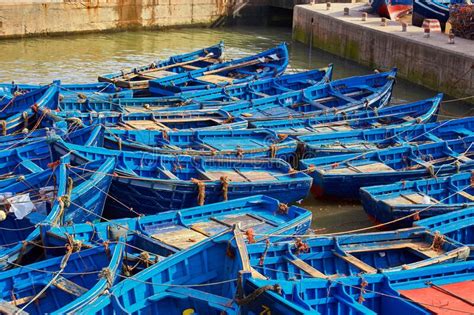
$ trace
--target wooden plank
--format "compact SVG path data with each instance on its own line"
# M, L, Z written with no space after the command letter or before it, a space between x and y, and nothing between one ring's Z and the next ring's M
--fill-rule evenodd
M214 75L211 74L202 76L195 78L198 80L215 84L226 83L232 84L234 80L234 79L227 77L218 75Z
M188 248L201 241L208 237L196 231L182 226L176 225L172 225L165 228L160 229L159 233L150 235L151 237L156 239L166 244L174 247L180 249L184 249Z
M52 284L52 285L65 292L73 295L79 297L85 294L88 290L85 288L61 276L60 276L56 278L56 279Z
M252 268L250 263L249 256L244 238L241 231L240 232L240 228L235 228L233 232L234 232L234 238L236 243L237 251L238 251L241 258L243 269L243 271L250 272L252 272Z
M474 196L465 191L460 191L456 193L458 193L458 194L467 199L474 202Z
M30 313L26 313L28 312L23 311L14 305L11 304L11 303L4 301L0 301L0 314L11 315L25 315Z
M234 225L238 225L243 231L247 230L250 228L263 224L267 223L265 222L260 220L252 217L246 214L242 214L244 215L229 215L219 219L219 222L222 222L230 226Z
M314 278L320 278L327 279L328 277L323 273L313 267L302 260L298 258L294 259L287 259L288 261L289 262L309 275Z
M181 67L187 70L194 70L201 69L201 67L194 66L190 65L185 65Z
M334 255L355 266L363 271L367 273L377 273L377 269L369 265L358 259L352 255L345 253L345 255L342 255L336 252L333 252Z
M238 171L243 176L250 181L254 182L255 181L272 181L276 179L274 175L267 171L244 171L236 169L237 173Z
M201 231L206 233L209 235L214 235L223 231L229 228L228 226L214 220L209 219L211 220L207 221L194 223L190 228L197 231Z
M232 70L244 67L255 65L263 62L259 59L254 59L256 60L252 60L245 62L244 62L237 64L230 65L225 67L207 71L202 74L206 75L209 75L221 72L226 71ZM268 59L265 59L264 62L268 62Z
M415 204L423 204L424 202L424 197L425 195L417 193L413 193L415 194L400 194L401 197L409 201L410 203Z

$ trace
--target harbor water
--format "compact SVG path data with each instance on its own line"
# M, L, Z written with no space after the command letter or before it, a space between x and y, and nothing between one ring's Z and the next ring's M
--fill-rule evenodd
M60 79L65 83L95 82L99 74L108 73L165 58L170 55L183 53L214 44L223 39L226 46L226 58L234 58L253 54L283 41L289 43L290 58L289 73L327 66L330 62L334 64L334 79L350 76L368 74L373 70L358 65L354 63L315 49L310 49L305 45L291 41L291 29L274 27L259 28L234 27L217 29L185 28L171 30L107 33L13 40L0 40L0 50L2 54L0 61L0 82L9 82L13 80L18 83L48 83L55 79ZM301 204L313 212L313 227L318 233L351 230L371 225L359 203L331 201L318 201L310 196ZM398 79L395 89L393 102L398 103L432 97L435 92ZM457 102L444 103L440 112L440 119L447 119L470 114L470 105Z

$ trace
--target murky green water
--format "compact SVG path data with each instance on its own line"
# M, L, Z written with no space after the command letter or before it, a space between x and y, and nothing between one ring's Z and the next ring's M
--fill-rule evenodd
M174 30L81 35L75 36L0 41L0 81L14 81L20 83L48 83L55 79L60 79L64 82L91 82L96 80L98 74L108 73L120 69L147 63L173 54L186 52L214 44L221 40L226 41L226 58L234 58L266 49L282 41L289 43L291 59L288 71L298 71L325 66L332 62L335 66L334 78L371 73L372 69L368 69L318 50L310 50L307 46L291 41L291 29L283 28L239 28L207 29L180 29ZM337 202L317 201L310 197L302 205L314 212L313 228L327 232L348 230L371 225L359 204ZM431 97L436 92L399 80L395 89L394 102L401 102ZM471 107L466 104L452 103L443 107L440 113L450 116L459 116L468 113Z

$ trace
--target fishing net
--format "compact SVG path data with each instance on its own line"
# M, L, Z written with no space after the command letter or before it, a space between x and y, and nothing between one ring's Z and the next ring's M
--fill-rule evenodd
M452 30L455 36L461 37L469 39L474 40L474 5L466 5L468 4L461 5L457 4L450 7L450 16L449 21L452 26Z

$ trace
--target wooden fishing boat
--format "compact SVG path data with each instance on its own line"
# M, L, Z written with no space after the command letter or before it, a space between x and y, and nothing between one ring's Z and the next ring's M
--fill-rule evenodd
M264 194L285 203L293 202L305 198L311 185L311 178L306 174L294 171L289 164L279 159L239 159L223 158L161 155L144 152L137 152L117 151L100 148L72 145L59 140L51 145L56 154L63 155L70 152L74 160L79 164L86 161L115 156L118 160L118 164L110 191L111 198L108 203L110 214L126 216L132 216L130 208L139 213L150 214L176 209L180 209L260 194Z
M118 87L111 83L94 83L72 84L63 84L60 80L56 80L52 83L59 86L60 95L59 98L60 102L78 102L87 99L95 101L109 101L119 98L129 98L133 97L133 91L131 90ZM35 91L42 88L42 85L7 83L0 83L0 104L2 107L10 101L30 92Z
M352 77L333 81L332 82L311 87L298 91L253 100L238 102L231 105L223 106L222 109L235 117L242 116L250 120L258 119L310 117L320 115L335 114L343 112L347 113L354 110L364 108L383 108L390 100L397 70L393 68L390 72L378 73L369 75Z
M232 233L219 234L197 244L189 249L178 253L148 268L134 276L129 277L116 285L110 290L110 294L103 295L95 301L84 307L78 314L144 313L189 314L208 314L212 315L229 314L240 314L238 305L235 298L238 290L237 279L239 271L243 269L241 257L245 257L245 245L242 237L237 230L234 238ZM237 250L233 249L231 245L237 242Z
M472 207L466 209L449 212L448 213L424 219L414 222L414 225L423 227L429 229L434 233L437 232L458 242L470 247L470 259L473 260L474 256L474 208Z
M0 136L0 150L10 150L32 142L42 142L56 137L60 137L66 141L71 143L89 146L103 146L105 128L99 125L100 126L92 126L86 127L69 132L62 128L41 128L28 133L22 133L4 136Z
M281 158L288 160L294 155L297 147L297 141L285 135L280 135L268 129L210 130L186 130L165 132L149 130L123 130L107 128L104 140L104 146L111 149L115 149L131 151L146 151L155 153L177 155L181 154L188 155L242 158Z
M359 275L363 276L391 271L395 271L421 268L432 265L466 260L469 254L469 247L446 238L436 249L431 245L438 241L441 237L437 234L429 232L422 228L402 229L394 231L344 235L333 237L320 236L275 243L248 244L247 249L249 256L250 265L265 278L272 280L296 281L309 278L336 279Z
M374 275L364 275L360 277L351 277L340 280L306 279L298 281L272 281L250 277L244 278L245 299L246 303L240 311L245 314L260 314L264 311L273 314L342 314L398 314L402 312L408 314L420 314L469 313L474 312L474 308L471 301L471 293L474 288L474 261L456 263L431 266L421 269L397 271Z
M311 118L300 119L255 120L249 122L249 128L259 128L270 129L276 132L291 135L300 135L317 133L316 140L322 132L325 134L356 129L391 128L395 126L409 126L429 122L436 119L442 95L438 95L437 97L425 100L407 104L389 106L379 109L361 109L351 113L341 113L324 115Z
M120 87L135 89L147 89L149 80L151 80L180 73L186 73L196 69L223 62L224 46L223 41L222 43L188 53L172 56L164 60L157 60L147 65L137 67L99 76L98 79L101 82L108 82Z
M105 241L115 242L118 235L125 235L127 244L133 244L127 248L127 260L133 261L132 266L143 257L142 249L146 249L151 255L159 255L148 259L152 262L159 261L166 257L188 248L203 240L229 229L233 225L239 226L240 231L250 236L254 233L276 235L267 237L261 236L252 237L252 242L259 242L267 239L273 241L284 239L286 236L305 234L311 223L311 212L295 206L287 206L274 199L264 196L255 196L175 211L169 211L154 215L127 219L116 219L94 224L77 224L73 226L61 226L45 229L42 238L47 247L53 248L64 244L71 240L81 243L82 248L94 247Z
M64 256L49 259L29 265L24 268L18 268L0 273L0 288L2 293L0 299L0 308L10 314L64 314L74 312L95 300L113 285L121 272L123 253L125 243L116 243L106 246L101 246L73 253L70 246Z
M294 74L288 74L273 78L268 78L252 81L247 83L222 87L181 93L175 96L157 97L123 98L103 101L87 98L82 100L64 101L60 102L60 109L64 111L94 112L111 111L128 113L143 112L150 113L150 112L170 110L186 110L216 108L241 101L261 98L303 89L331 81L332 74L332 64L326 68L308 71Z
M246 120L240 117L233 117L223 110L202 110L173 112L135 113L127 114L112 112L86 113L68 112L65 111L47 115L52 120L61 121L66 121L71 125L88 126L100 124L109 127L127 130L159 130L163 131L197 129L237 129L246 128L248 124Z
M188 71L184 71L179 68L173 72L168 72L164 75L149 81L149 92L156 96L172 95L188 91L207 89L211 88L243 83L263 78L277 76L284 72L288 64L289 59L287 45L283 43L275 47L257 54L242 58L206 66L196 65Z
M389 228L410 226L417 220L431 217L461 209L470 206L474 206L474 190L471 186L473 178L473 174L469 172L465 172L444 177L433 178L399 182L388 185L365 187L361 188L360 193L360 197L365 211L371 218L378 222L388 222L405 218L390 225Z
M385 17L395 21L406 15L411 13L413 9L414 4L414 0L371 0L370 4L373 10L381 17Z
M71 170L66 166L69 162L68 157L63 157L59 165L54 164L53 168L40 171L24 176L19 180L5 187L0 188L0 193L3 197L3 204L10 209L8 213L2 211L4 219L0 223L0 229L8 231L8 233L1 233L0 268L15 267L14 263L19 263L28 252L34 249L40 235L40 229L38 224L51 224L80 223L88 221L95 221L102 213L106 197L105 193L111 184L111 175L115 167L116 162L113 158L89 163L81 166L81 170ZM87 212L83 211L83 207L89 210Z
M48 169L59 157L54 158L48 144L60 137L56 134L50 133L46 137L31 141L30 142L27 134L24 138L18 138L17 142L11 141L4 144L6 147L0 151L0 187L4 187L21 180L24 176ZM68 133L61 137L69 143L91 146L102 145L103 137L103 128L96 126L85 128ZM14 136L5 136L11 139Z
M345 131L322 134L310 134L297 137L299 141L305 144L305 155L315 157L339 154L360 153L383 149L406 144L417 145L428 143L453 140L462 138L467 136L474 135L474 118L469 117L454 120L423 124L416 124L409 126L398 126L398 125L372 129L363 129L343 132Z
M15 98L3 106L0 122L1 134L3 136L24 130L29 130L37 128L44 117L38 114L38 111L43 110L48 110L57 106L59 94L59 89L56 84L52 84L22 95Z
M470 158L474 153L474 147L469 144L474 140L472 136L458 140L432 143L416 146L407 145L359 154L346 154L308 159L300 161L300 169L309 169L314 180L312 190L316 197L332 197L354 199L359 199L359 189L363 187L388 184L403 180L440 176L467 170L474 168L474 161Z
M448 21L450 14L449 7L454 4L462 4L467 2L464 0L413 0L413 7L412 24L415 26L421 27L425 19L435 19L439 21L442 28L444 30L446 22Z

